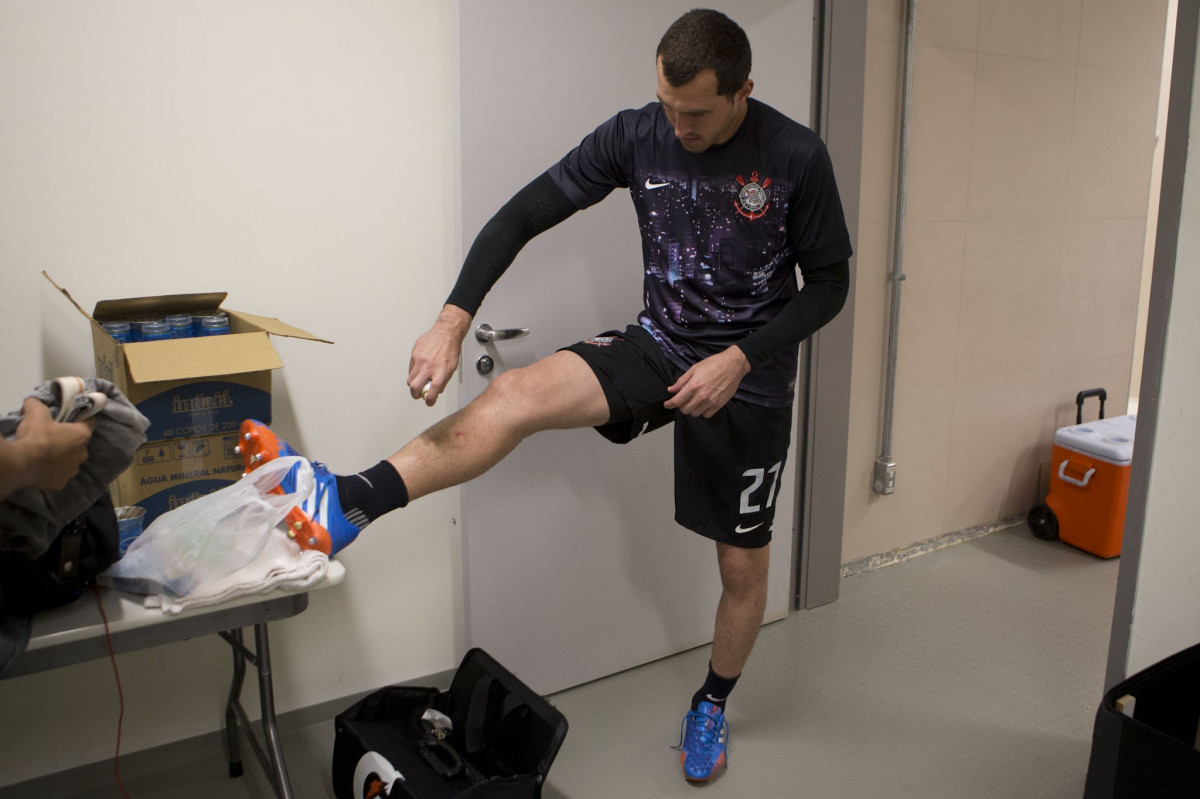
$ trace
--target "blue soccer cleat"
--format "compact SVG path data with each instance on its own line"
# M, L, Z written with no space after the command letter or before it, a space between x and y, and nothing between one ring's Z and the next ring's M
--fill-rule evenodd
M690 782L705 782L713 778L726 767L726 757L729 727L721 708L708 702L701 702L696 711L690 711L685 715L681 729L681 744L676 747L681 753L680 758L685 778Z
M303 549L316 549L332 557L354 541L363 526L354 524L346 518L339 501L335 477L322 463L311 461L315 488L299 505L288 512L285 521L288 535ZM278 457L300 455L287 442L277 437L268 426L254 419L247 419L240 425L240 442L235 450L240 454L247 474ZM281 494L292 493L295 489L297 464L274 491Z

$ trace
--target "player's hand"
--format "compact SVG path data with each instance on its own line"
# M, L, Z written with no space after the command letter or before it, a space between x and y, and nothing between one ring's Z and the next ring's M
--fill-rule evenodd
M411 355L407 383L412 399L424 399L426 405L432 407L448 383L459 362L463 340L470 326L471 315L456 306L447 304L443 308L433 326L415 342Z
M93 418L81 422L65 423L55 422L44 404L33 398L26 398L22 409L23 416L12 442L26 449L26 473L23 481L28 488L61 490L76 474L88 456L88 444L97 420Z
M710 418L733 397L742 379L750 370L750 364L738 346L732 346L722 352L698 362L689 369L667 390L674 396L663 405L668 409L677 409L686 415Z

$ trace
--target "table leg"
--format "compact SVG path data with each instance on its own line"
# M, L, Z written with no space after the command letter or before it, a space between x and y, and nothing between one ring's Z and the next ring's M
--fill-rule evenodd
M262 724L266 745L274 772L276 786L281 799L293 799L276 720L273 698L273 688L267 626L266 622L255 625L255 636L262 716Z
M234 661L232 682L227 702L225 716L229 763L229 774L231 778L241 777L244 771L240 753L239 738L239 722L236 710L240 701L240 694L244 681L246 660L243 651L242 629L238 628L229 632L235 643L232 647Z

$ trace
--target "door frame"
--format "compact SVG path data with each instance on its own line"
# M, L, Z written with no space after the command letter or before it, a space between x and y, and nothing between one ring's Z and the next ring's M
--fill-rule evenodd
M802 350L798 415L801 449L797 459L796 509L793 595L795 610L810 609L837 600L841 573L851 389L851 369L856 279L852 268L846 305L838 316L804 343ZM813 93L812 127L826 144L831 156L851 240L857 250L862 149L867 0L814 0Z
M1186 240L1193 225L1183 214L1188 177L1189 148L1195 92L1194 88L1200 23L1200 4L1194 0L1180 0L1176 13L1167 119L1149 306L1146 328L1133 461L1130 473L1121 553L1104 686L1106 692L1129 676L1135 631L1161 627L1163 620L1148 612L1136 613L1139 600L1148 608L1145 585L1139 595L1138 582L1141 571L1151 490L1159 415L1173 409L1163 408L1163 387L1167 358L1168 337L1178 259L1187 253L1187 244L1180 250L1181 233ZM1150 534L1173 535L1164 529ZM1174 576L1165 583L1174 587ZM1165 638L1159 628L1158 642ZM1148 635L1139 636L1144 645Z

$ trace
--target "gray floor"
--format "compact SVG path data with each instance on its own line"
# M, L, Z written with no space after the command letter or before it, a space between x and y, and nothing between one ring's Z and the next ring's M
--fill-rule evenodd
M764 627L746 675L730 701L730 770L712 784L697 789L682 780L674 746L684 705L707 666L707 649L695 650L552 696L571 728L550 775L544 799L695 796L699 789L708 797L804 797L808 799L1044 797L1078 799L1082 796L1093 717L1101 697L1118 561L1103 561L1062 544L1038 541L1021 525L881 569L845 578L838 602ZM178 763L159 773L136 754L122 759L125 788L133 799L265 798L272 795L252 761L243 779L231 781L219 753L207 760ZM333 797L329 781L332 722L287 732L284 743L297 799ZM85 787L78 771L1 792L0 796L85 798L118 796L114 784Z

